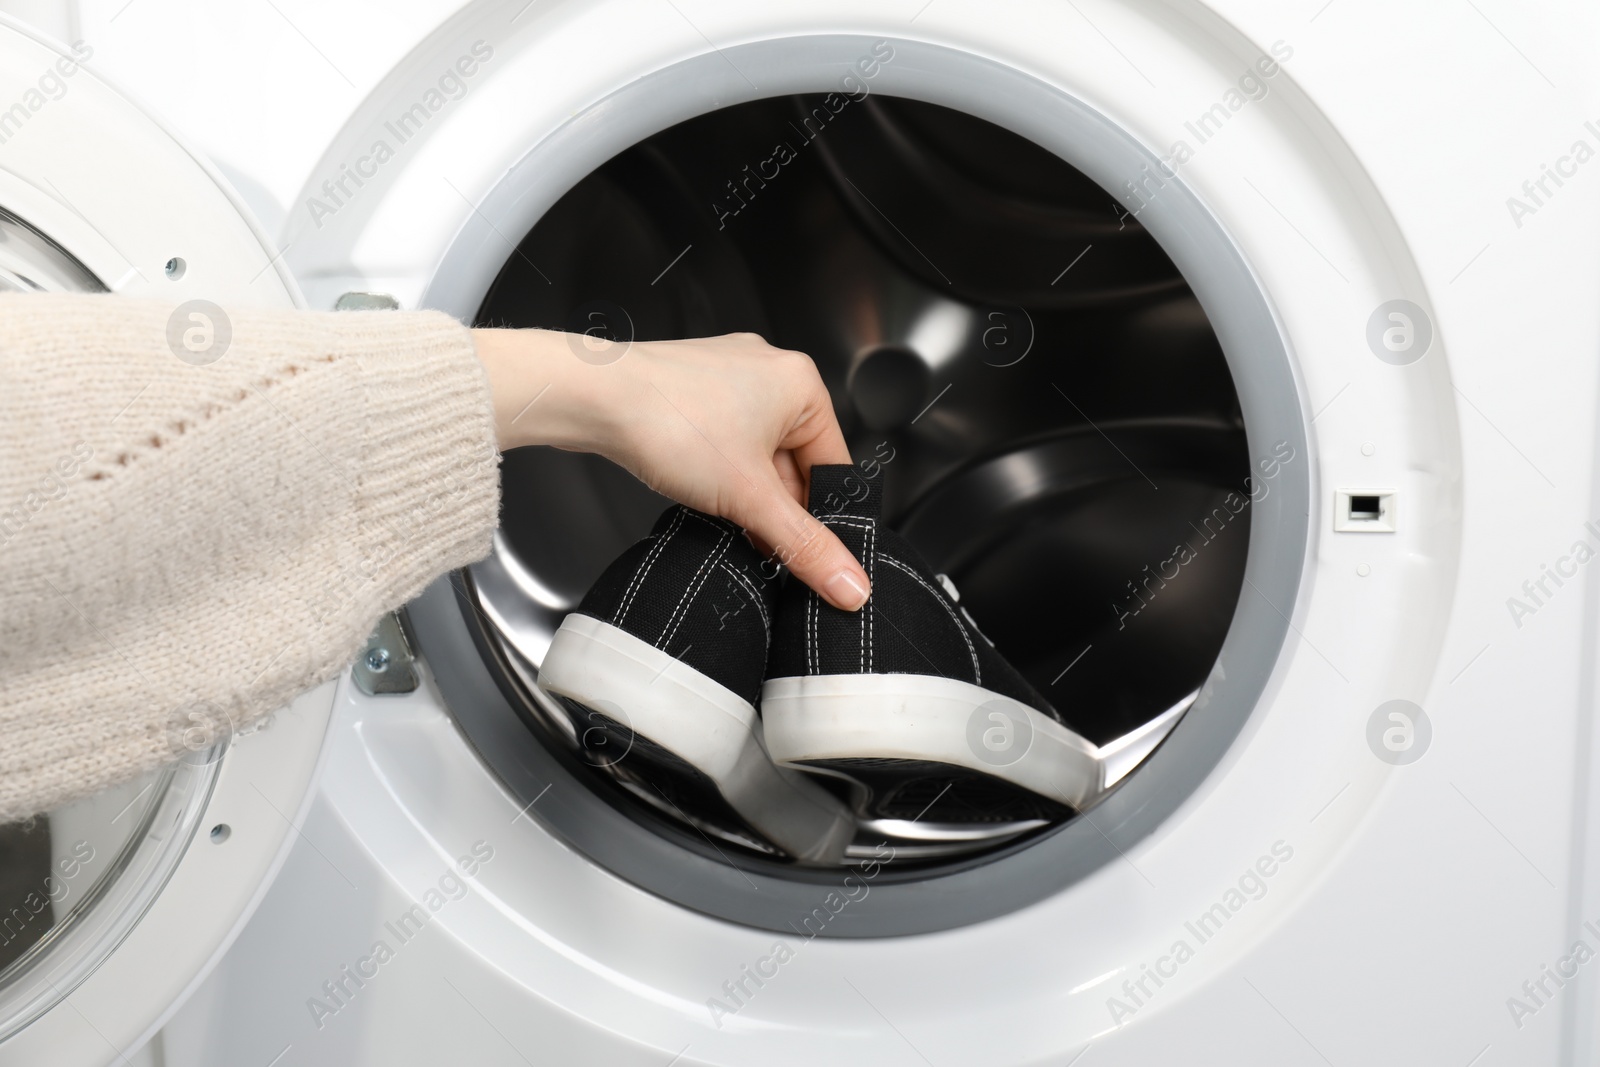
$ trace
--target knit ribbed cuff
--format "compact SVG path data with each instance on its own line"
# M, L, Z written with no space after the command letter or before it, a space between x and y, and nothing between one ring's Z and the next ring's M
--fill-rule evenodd
M439 312L349 312L334 316L346 355L361 365L365 413L357 506L362 566L371 568L384 603L394 605L413 598L438 574L482 559L490 552L499 510L498 456L488 378L474 351L470 330Z

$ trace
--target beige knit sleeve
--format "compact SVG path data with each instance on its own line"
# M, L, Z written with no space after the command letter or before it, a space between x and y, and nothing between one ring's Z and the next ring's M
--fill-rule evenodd
M185 732L241 730L337 672L355 656L378 616L414 596L437 575L487 555L498 513L498 463L487 380L466 328L442 313L228 310L232 335L221 358L201 366L168 336L173 305L102 295L0 295L0 821L27 816L130 778L185 752Z

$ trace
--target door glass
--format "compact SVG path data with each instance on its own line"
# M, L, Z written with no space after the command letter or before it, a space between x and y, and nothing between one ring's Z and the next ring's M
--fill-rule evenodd
M193 836L214 783L223 745L188 754L184 761L23 821L0 825L0 1042L70 994L114 950L158 895ZM30 224L0 208L0 293L103 292L106 288L78 261Z

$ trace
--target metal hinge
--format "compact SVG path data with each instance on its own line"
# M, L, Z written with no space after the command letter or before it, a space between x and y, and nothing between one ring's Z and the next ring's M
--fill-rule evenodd
M366 695L410 693L418 687L420 679L412 650L399 614L393 611L382 616L352 668L352 681Z
M361 310L397 310L400 304L394 297L388 294L365 292L346 292L337 299L334 310L340 311Z

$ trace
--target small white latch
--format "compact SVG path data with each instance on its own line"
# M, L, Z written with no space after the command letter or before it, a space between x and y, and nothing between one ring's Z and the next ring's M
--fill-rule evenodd
M1396 492L1391 489L1339 489L1335 493L1334 531L1341 532L1387 533L1396 531Z

